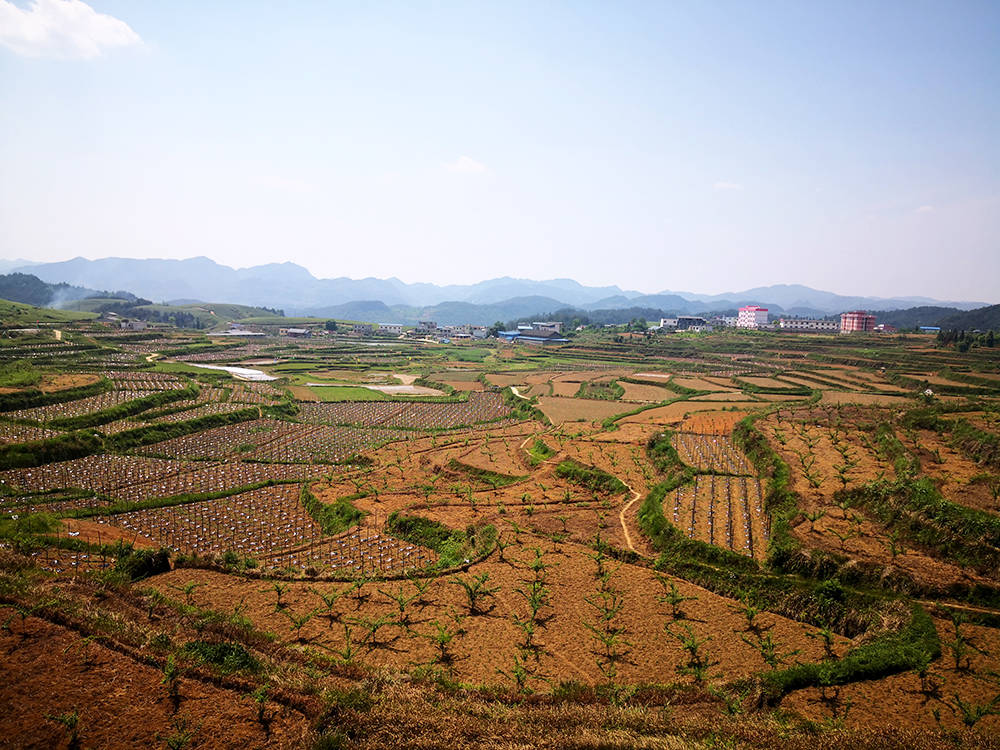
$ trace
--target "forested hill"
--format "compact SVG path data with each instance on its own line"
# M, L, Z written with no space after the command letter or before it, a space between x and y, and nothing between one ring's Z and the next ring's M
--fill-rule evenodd
M0 276L0 299L42 307L58 308L69 302L95 296L113 297L135 301L136 296L126 292L101 292L64 283L46 283L34 275L16 272Z
M937 325L944 329L965 330L969 331L978 329L984 331L989 330L1000 331L1000 304L963 312L957 312L941 319Z

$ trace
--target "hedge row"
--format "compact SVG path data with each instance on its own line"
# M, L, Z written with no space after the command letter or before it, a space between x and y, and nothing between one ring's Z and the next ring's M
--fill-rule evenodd
M941 655L940 641L931 618L918 604L912 606L910 623L898 633L888 632L866 644L854 649L838 660L827 659L819 662L799 664L784 670L765 673L762 677L766 699L773 702L791 691L803 688L845 684L862 680L878 679L887 676L925 667Z
M626 485L616 477L600 469L580 464L570 459L566 459L557 465L555 471L556 475L569 481L582 486L596 493L609 494L619 494L628 491Z
M485 554L492 549L496 539L496 529L491 526L480 528L470 525L463 531L452 529L436 521L418 516L406 516L395 510L387 519L386 530L395 537L430 549L437 553L439 558L436 567L444 569L461 565Z
M102 378L96 382L89 384L52 392L43 392L35 388L9 393L0 394L0 412L14 411L67 402L98 395L111 390L113 386L112 381L106 378Z

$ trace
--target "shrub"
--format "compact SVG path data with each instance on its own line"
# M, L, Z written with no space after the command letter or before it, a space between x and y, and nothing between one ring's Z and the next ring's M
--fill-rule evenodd
M135 550L117 560L115 566L115 570L127 576L130 580L135 581L166 572L170 570L169 554L167 550L161 549L156 551L148 550Z

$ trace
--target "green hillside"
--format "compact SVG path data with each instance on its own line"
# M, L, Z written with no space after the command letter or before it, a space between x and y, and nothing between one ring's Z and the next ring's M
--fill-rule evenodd
M32 323L68 323L76 321L93 319L97 316L93 313L67 310L56 310L0 299L0 324L8 327L25 326Z

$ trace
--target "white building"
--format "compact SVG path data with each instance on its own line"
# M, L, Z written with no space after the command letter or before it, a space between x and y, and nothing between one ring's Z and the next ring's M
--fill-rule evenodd
M677 328L677 318L661 318L659 326L661 328Z
M780 330L812 332L839 332L840 325L838 321L809 319L781 318L778 323Z
M562 321L552 321L544 322L532 321L532 329L538 331L555 331L557 334L562 332Z
M388 324L380 323L378 326L378 332L381 333L393 335L399 335L403 333L405 327L401 324Z
M736 325L737 328L754 329L764 328L768 322L768 309L754 305L751 305L739 308Z

